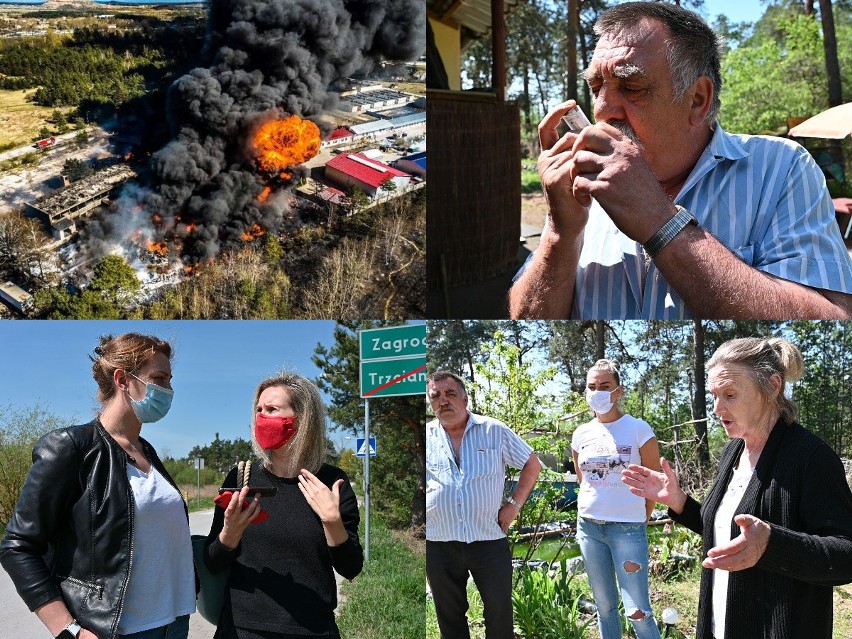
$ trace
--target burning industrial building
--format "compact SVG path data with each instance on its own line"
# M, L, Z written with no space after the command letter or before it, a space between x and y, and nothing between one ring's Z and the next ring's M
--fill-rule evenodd
M381 59L410 60L420 56L425 46L425 17L421 0L214 0L209 4L204 55L209 67L194 69L174 82L169 90L167 118L175 137L151 157L148 180L127 187L109 212L92 221L84 231L84 242L93 252L109 252L108 244L128 241L133 234L158 254L192 264L236 247L267 232L277 232L286 224L298 224L298 217L290 209L288 189L302 174L298 166L318 152L322 135L331 129L319 116L335 106L337 84L349 76L365 73Z

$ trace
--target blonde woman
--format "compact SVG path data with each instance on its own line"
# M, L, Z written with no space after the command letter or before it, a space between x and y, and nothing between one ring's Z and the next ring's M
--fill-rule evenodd
M667 504L671 517L703 536L704 558L701 579L696 635L698 639L752 639L759 636L775 639L832 639L832 586L852 582L852 497L840 459L826 443L798 423L796 403L784 396L784 384L799 379L804 371L801 352L784 339L743 338L723 343L707 363L708 389L713 397L713 408L730 440L723 450L716 479L702 506L680 488L675 471L664 460L662 472L637 465L623 471L623 480L635 495Z
M364 558L358 536L359 515L356 498L345 472L326 463L325 409L315 384L295 373L283 373L263 381L255 391L252 441L258 459L252 463L249 485L231 499L226 509L217 508L206 544L205 562L213 573L231 568L222 615L214 638L219 639L284 639L314 637L339 638L334 613L337 603L334 571L351 580L360 573ZM276 488L274 496L251 495L249 488ZM236 468L229 473L223 486L237 486Z

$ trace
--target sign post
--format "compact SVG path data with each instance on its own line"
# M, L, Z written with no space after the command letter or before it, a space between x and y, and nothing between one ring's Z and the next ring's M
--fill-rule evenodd
M415 395L424 393L426 378L426 323L363 330L359 332L360 354L360 383L361 397L365 399L365 413L364 438L369 452L371 442L369 424L369 404L371 398ZM372 454L365 454L364 459L365 543L365 559L369 561L370 517L370 500L369 461Z
M195 460L195 466L197 470L197 499L201 500L200 499L200 472L204 467L204 458L198 456Z

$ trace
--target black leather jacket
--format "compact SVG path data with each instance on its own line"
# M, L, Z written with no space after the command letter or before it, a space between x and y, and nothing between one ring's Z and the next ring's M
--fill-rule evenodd
M41 438L33 450L33 462L0 548L0 561L10 576L24 602L33 610L60 596L81 626L94 632L102 639L109 639L115 636L129 578L133 542L133 500L127 473L128 455L96 420L87 424L53 431ZM146 457L171 484L175 485L150 443L140 438Z

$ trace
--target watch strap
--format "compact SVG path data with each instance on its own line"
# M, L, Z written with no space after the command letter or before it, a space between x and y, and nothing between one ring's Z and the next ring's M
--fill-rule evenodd
M643 244L643 248L649 257L654 258L678 233L690 223L697 225L695 217L686 209L680 205L676 205L677 213L660 228L647 242Z
M507 500L507 503L509 503L513 505L520 510L523 506L523 504L517 501L512 497L514 496L509 496Z
M70 623L57 635L56 639L77 639L82 629L75 619Z

